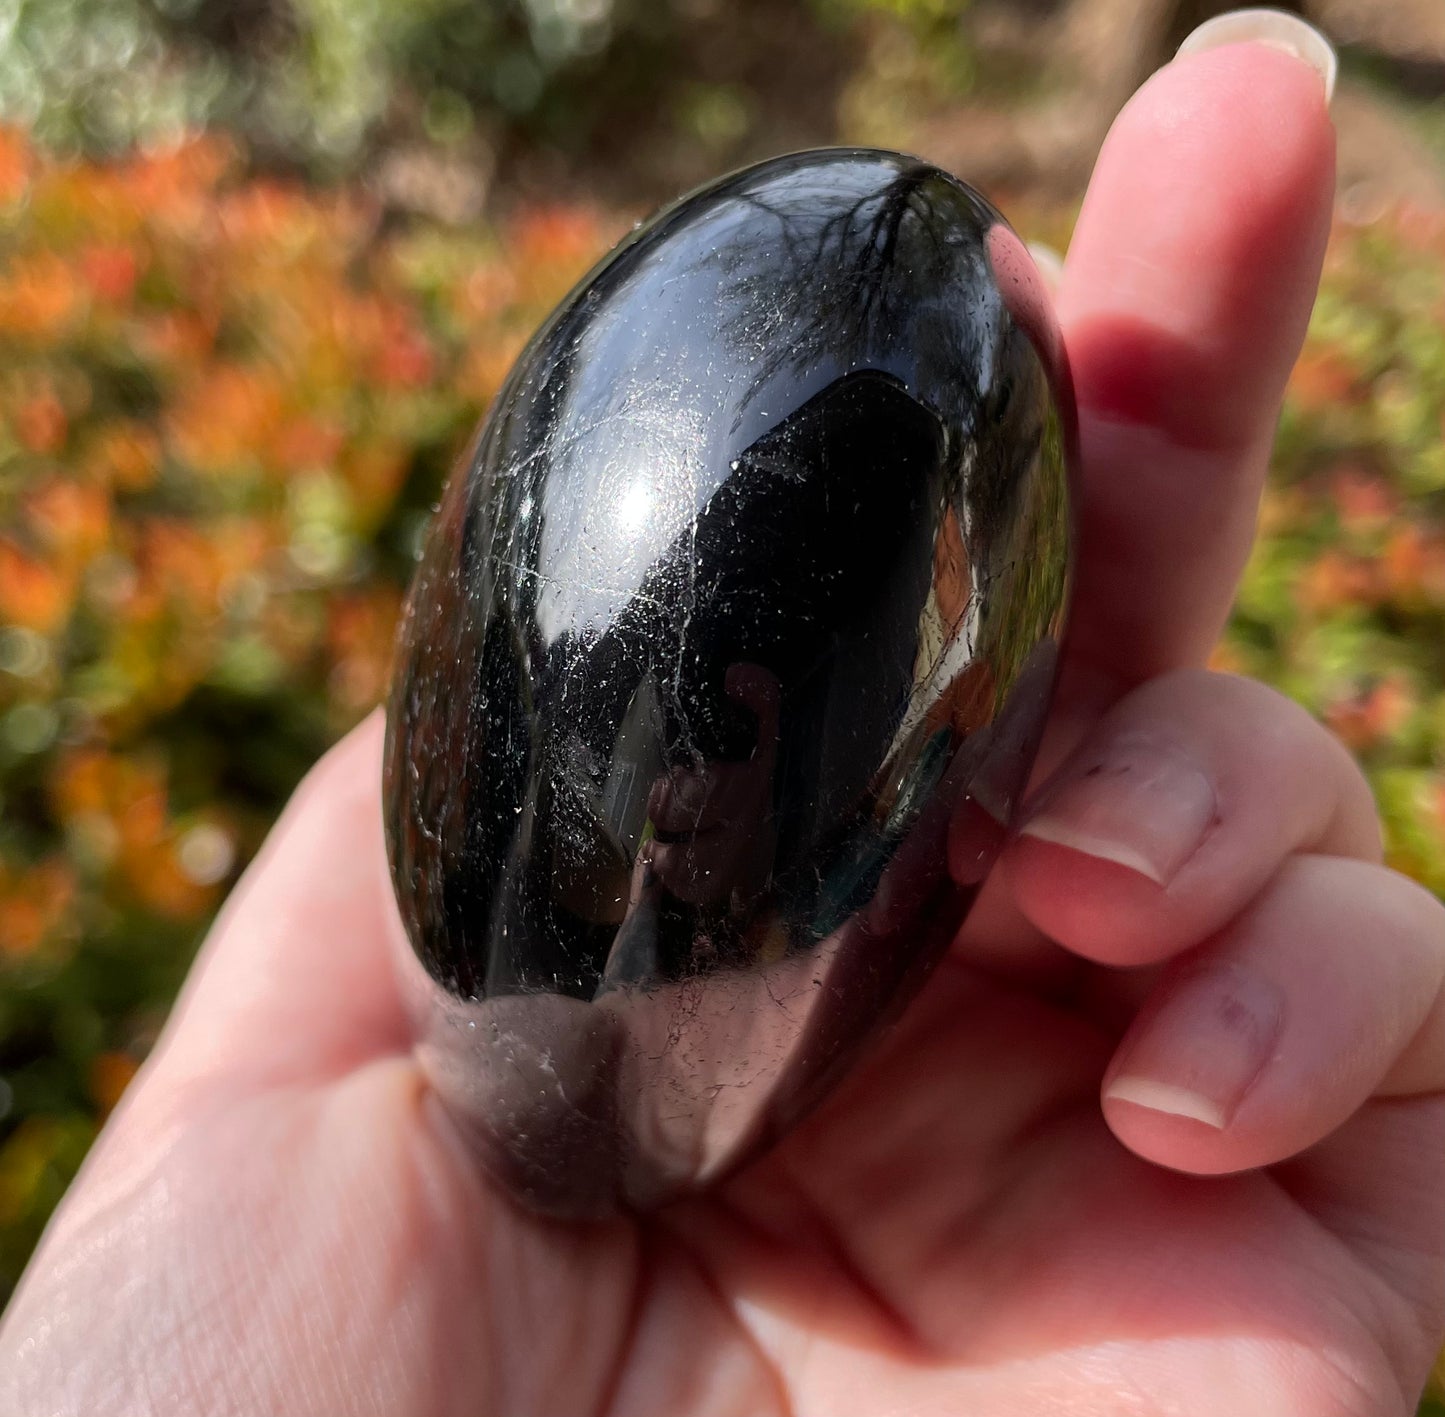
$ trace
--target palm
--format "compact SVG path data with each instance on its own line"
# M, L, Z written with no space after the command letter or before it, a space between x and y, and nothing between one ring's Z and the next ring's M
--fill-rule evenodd
M795 1411L874 1412L883 1393L904 1412L989 1414L1046 1411L1133 1413L1336 1412L1400 1384L1387 1342L1406 1342L1406 1330L1382 1336L1377 1316L1408 1311L1374 1253L1352 1247L1351 1161L1368 1165L1371 1128L1410 1127L1410 1119L1363 1118L1332 1141L1316 1167L1204 1180L1164 1171L1128 1153L1106 1128L1097 1103L1101 1073L1117 1039L1073 1010L954 965L943 974L876 1063L784 1150L733 1185L718 1229L692 1218L676 1226L725 1292L764 1312L750 1321L792 1391ZM917 1079L934 1075L954 1080L947 1090L920 1089ZM739 1245L738 1223L772 1242Z
M876 1413L890 1404L910 1413L1061 1411L1127 1413L1352 1412L1361 1395L1399 1387L1397 1348L1409 1348L1410 1274L1383 1261L1409 1250L1409 1234L1352 1243L1361 1165L1401 1128L1430 1131L1429 1116L1363 1115L1308 1163L1226 1179L1183 1178L1136 1159L1107 1130L1097 1107L1098 1081L1115 1039L1077 1011L952 962L851 1083L800 1131L718 1194L642 1222L618 1221L579 1229L530 1217L493 1192L437 1114L419 1103L425 1088L408 1056L381 1052L275 1090L191 1100L194 1118L167 1159L165 1202L178 1243L168 1305L140 1307L139 1324L204 1319L184 1336L179 1398L230 1390L237 1411L448 1413L521 1413ZM335 1336L322 1363L297 1361L308 1327L324 1321ZM216 1326L206 1301L217 1294L249 1323ZM111 1257L117 1283L141 1258L122 1249ZM951 1079L944 1091L918 1085L932 1075ZM278 1205L275 1175L295 1178Z

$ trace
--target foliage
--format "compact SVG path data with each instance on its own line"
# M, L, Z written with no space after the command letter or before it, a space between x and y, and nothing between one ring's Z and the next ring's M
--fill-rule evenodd
M254 153L330 175L354 167L387 135L456 146L476 137L496 148L515 138L576 153L620 123L655 142L673 129L707 149L719 134L738 138L755 103L759 66L707 27L716 0L0 0L0 121L22 124L50 149L114 155L212 124L243 135ZM811 0L786 22L793 47L820 36L859 37L888 76L911 64L911 79L932 91L965 82L969 61L958 19L968 0Z
M12 1281L54 1198L154 1033L204 923L299 775L325 744L378 700L386 677L394 618L420 527L444 472L526 336L606 239L599 218L585 210L524 211L502 228L443 238L426 230L379 240L376 213L354 193L309 195L295 186L241 179L232 151L215 139L114 166L45 162L15 132L0 135L0 1117L0 1293Z
M0 118L24 123L47 145L110 153L173 137L204 123L224 123L261 149L324 168L349 163L397 107L416 109L431 137L458 136L477 116L492 123L539 124L553 136L577 131L580 93L595 103L639 80L677 33L675 9L667 0L324 0L4 0L0 5Z
M975 85L975 57L968 32L961 20L970 0L813 0L815 9L827 21L858 36L860 55L839 100L839 125L850 141L913 150L913 135L922 120L937 113Z
M533 326L622 224L585 208L534 209L487 229L383 231L371 203L351 188L320 192L244 176L231 148L214 138L109 166L44 159L16 132L0 133L0 1295L15 1277L45 1218L154 1035L203 927L306 764L381 695L398 599L439 480ZM1361 755L1382 800L1393 862L1445 891L1445 220L1406 212L1373 227L1338 229L1308 346L1293 381L1259 545L1218 663L1274 681L1321 715Z
M1273 682L1322 717L1363 761L1382 807L1391 862L1440 893L1445 887L1445 455L1445 221L1406 212L1380 225L1337 229L1306 349L1296 369L1276 451L1274 480L1262 508L1262 531L1219 662Z

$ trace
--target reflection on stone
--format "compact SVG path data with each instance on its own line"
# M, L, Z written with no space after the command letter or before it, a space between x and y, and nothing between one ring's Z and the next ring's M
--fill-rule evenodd
M952 177L912 159L868 150L829 150L762 163L686 199L634 234L556 313L521 357L436 519L404 620L385 762L388 844L401 913L423 969L413 982L431 1077L515 1192L539 1207L573 1215L658 1203L718 1177L777 1136L821 1096L948 945L997 848L1029 769L1048 696L1068 550L1066 474L1073 413L1058 337L1031 260L995 211Z

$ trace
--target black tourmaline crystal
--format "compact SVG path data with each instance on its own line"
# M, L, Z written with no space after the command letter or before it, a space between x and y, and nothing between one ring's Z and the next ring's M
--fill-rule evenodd
M386 831L400 912L420 964L413 981L427 1067L441 1096L476 1137L497 1175L534 1206L572 1215L654 1204L712 1181L774 1139L830 1086L954 936L1027 776L1047 699L1068 555L1067 477L1072 408L1055 328L1032 261L995 209L944 171L895 153L849 149L802 153L753 167L689 196L631 235L562 305L523 353L437 514L402 626L386 756Z

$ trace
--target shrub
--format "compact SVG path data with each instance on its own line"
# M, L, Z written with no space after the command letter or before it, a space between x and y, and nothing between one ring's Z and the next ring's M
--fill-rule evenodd
M1262 508L1261 532L1218 663L1273 682L1319 715L1362 760L1381 803L1391 863L1440 893L1445 887L1445 536L1445 218L1406 211L1374 226L1337 226L1306 349L1296 368L1276 448L1274 475Z
M717 48L767 50L770 33L786 29L789 52L888 25L912 46L966 64L957 19L968 0L814 0L782 21L759 0L753 22L715 25L713 7L688 0L33 0L10 0L0 11L0 121L21 122L50 147L114 155L206 126L223 125L278 162L333 173L356 165L388 130L453 142L478 127L494 142L544 143L576 152L619 118L655 137L674 126L703 141L718 124L735 129L755 96L746 90L758 74L757 53L718 56ZM772 62L775 70L788 68L785 54Z
M379 700L386 678L393 622L419 533L445 470L533 327L607 240L603 220L585 209L531 209L497 228L450 236L424 230L383 238L366 198L242 177L233 149L216 138L112 166L44 161L18 132L0 133L0 1115L0 1293L9 1285L88 1138L152 1038L205 923L301 772L326 744Z

